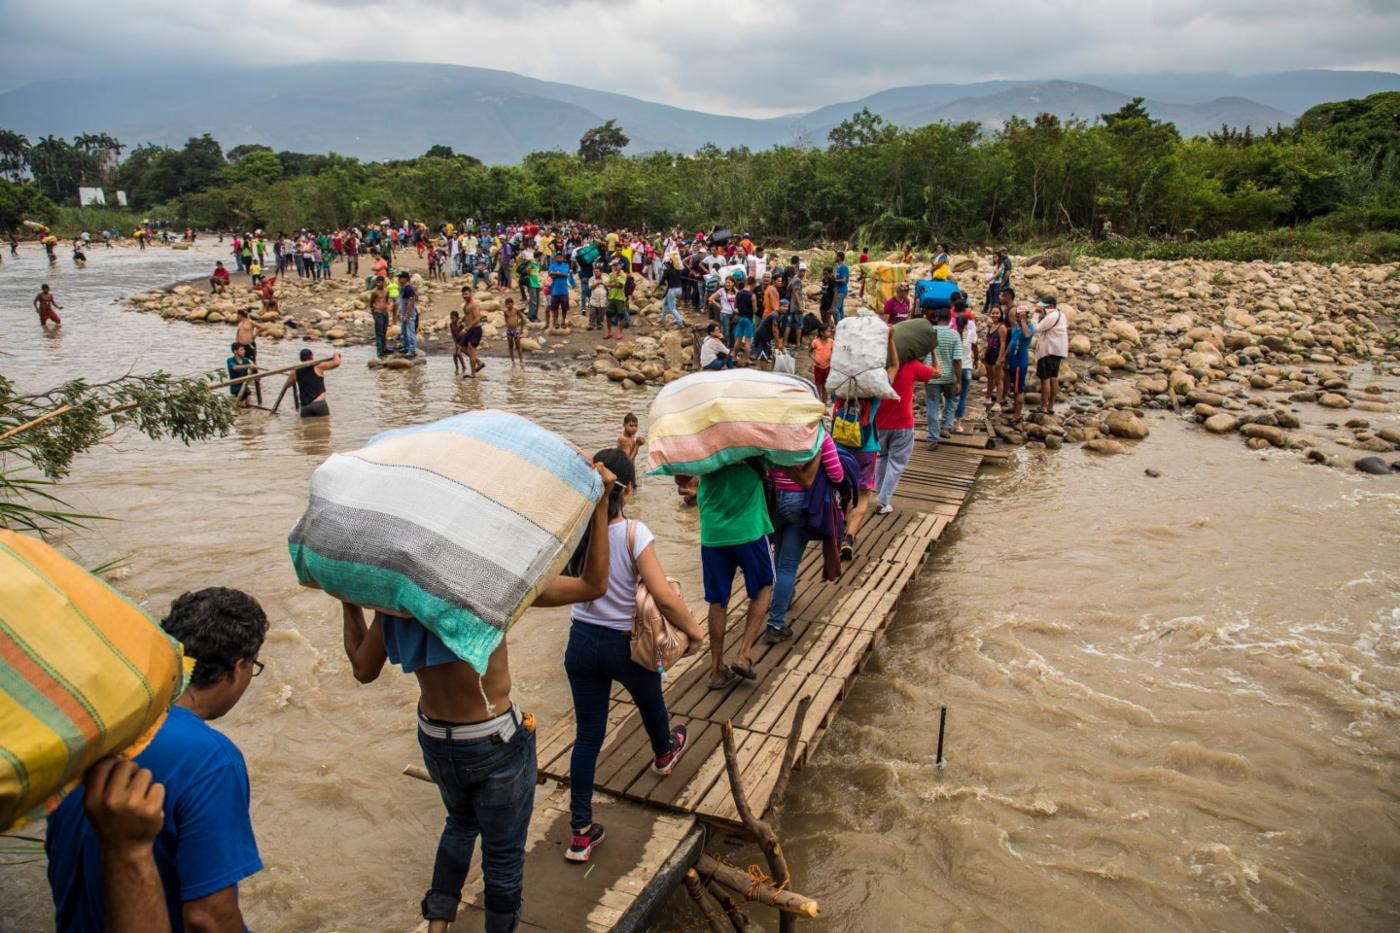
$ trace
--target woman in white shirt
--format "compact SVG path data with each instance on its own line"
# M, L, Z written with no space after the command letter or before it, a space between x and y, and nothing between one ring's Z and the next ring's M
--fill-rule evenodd
M973 368L977 359L976 352L978 337L976 324L972 317L965 299L960 299L954 304L952 326L959 332L961 340L961 364L963 368L960 392L956 408L955 432L963 432L968 395L973 376Z
M657 557L652 533L643 523L624 517L623 507L635 492L636 475L634 461L618 448L599 451L592 460L605 465L618 477L608 505L610 566L607 592L596 600L574 605L565 665L575 707L576 737L571 756L571 844L565 855L571 861L588 861L592 850L606 838L603 826L592 819L592 791L597 759L605 739L613 682L621 683L636 704L653 750L652 772L668 776L687 746L686 727L670 727L659 671L646 669L631 659L630 644L639 581L645 584L662 615L690 639L686 655L699 651L705 635L682 599L674 592Z

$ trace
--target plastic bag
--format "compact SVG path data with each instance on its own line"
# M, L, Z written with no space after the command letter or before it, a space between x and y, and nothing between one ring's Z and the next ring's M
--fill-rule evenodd
M795 375L796 371L796 362L793 354L786 351L776 353L773 365L773 372L782 374Z
M889 329L883 320L862 308L858 314L844 317L836 328L827 387L829 393L845 399L879 398L886 399L897 399L898 395L891 385L886 368L888 360Z

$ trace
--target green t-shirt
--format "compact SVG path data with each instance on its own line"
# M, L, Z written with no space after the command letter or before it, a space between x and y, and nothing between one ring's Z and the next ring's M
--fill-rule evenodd
M761 472L749 463L739 463L701 477L697 496L701 541L702 546L721 547L746 544L772 533Z
M540 267L538 263L532 261L528 267L528 287L536 289L541 288Z

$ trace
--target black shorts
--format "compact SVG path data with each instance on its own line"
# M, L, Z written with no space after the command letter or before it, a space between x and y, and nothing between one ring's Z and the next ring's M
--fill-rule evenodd
M467 330L463 336L459 346L464 348L468 346L475 347L479 346L483 336L482 326L478 325Z
M569 311L570 300L568 295L551 295L549 302L549 311L561 311L565 313Z
M1038 379L1042 380L1053 379L1058 379L1060 367L1063 357L1051 355L1039 358L1036 364L1036 374Z

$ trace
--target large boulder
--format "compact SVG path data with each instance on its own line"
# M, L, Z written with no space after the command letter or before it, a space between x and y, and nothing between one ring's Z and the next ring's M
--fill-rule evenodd
M1105 424L1109 433L1115 437L1130 439L1141 439L1148 436L1149 430L1145 422L1130 411L1124 410L1116 410L1108 413L1105 419Z
M1285 447L1288 443L1288 435L1283 429L1276 426L1251 423L1243 426L1240 430L1245 437L1252 439L1260 439L1275 447Z

